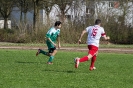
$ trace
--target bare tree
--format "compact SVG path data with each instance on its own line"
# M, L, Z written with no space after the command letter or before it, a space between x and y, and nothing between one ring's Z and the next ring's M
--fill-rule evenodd
M26 23L27 17L26 15L29 10L30 12L33 6L31 0L17 0L18 4L17 5L20 9L21 12L20 17L20 22L22 22L23 16L23 12L24 14L24 23Z
M39 13L41 6L42 8L43 2L45 0L32 0L34 9L33 22L33 29L36 30L37 26L38 21L39 23Z
M4 19L4 29L7 29L8 27L8 22L7 24L8 20L8 19L12 10L14 3L15 0L1 0L0 5L0 12L2 16Z
M55 2L54 0L55 4L57 4L60 10L59 15L62 22L64 22L64 21L66 17L65 15L71 7L74 0L55 0Z
M121 10L121 15L120 15L118 20L119 20L119 22L121 23L121 25L125 25L125 24L127 25L130 24L129 22L131 21L131 19L133 19L133 13L132 12L133 5L132 4L133 4L133 1L132 0L119 0L118 4L117 4ZM133 21L133 20L132 21Z
M48 0L50 1L44 1L43 4L43 8L45 11L47 17L47 21L49 24L50 18L49 20L49 15L52 9L53 5L54 5L53 0Z

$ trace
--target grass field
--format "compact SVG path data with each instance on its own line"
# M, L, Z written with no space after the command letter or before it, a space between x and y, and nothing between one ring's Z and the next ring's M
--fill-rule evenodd
M98 68L97 69L93 71L88 71L89 67L90 61L84 63L80 63L79 69L75 69L74 66L73 58L79 56L79 57L83 56L87 54L86 52L75 52L59 51L57 55L55 56L54 63L53 65L47 65L46 63L48 59L48 57L41 55L40 55L36 57L35 55L36 51L34 50L14 50L0 49L0 88L133 88L133 55L131 54L123 54L103 53L99 53L96 64L94 65Z

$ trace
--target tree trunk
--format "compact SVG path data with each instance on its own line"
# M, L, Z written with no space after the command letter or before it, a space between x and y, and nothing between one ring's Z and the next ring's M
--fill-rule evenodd
M46 14L47 18L47 24L50 24L50 20L49 15L50 13L47 12Z
M33 28L35 31L36 25L36 2L34 2L34 9L33 22Z
M24 14L24 22L26 25L27 21L27 17L25 12Z
M63 22L64 22L66 18L65 13L64 11L61 11L61 16L60 20Z
M36 26L37 20L37 5L36 0L34 2L34 9L33 22L33 29L36 30L37 24Z
M5 17L4 20L4 29L7 29L8 27L8 22L7 24L8 20L8 17Z
M22 5L21 7L20 18L20 22L22 22L22 18L23 14L22 9Z

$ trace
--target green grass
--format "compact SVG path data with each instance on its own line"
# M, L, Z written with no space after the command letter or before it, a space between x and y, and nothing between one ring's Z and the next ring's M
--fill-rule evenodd
M47 65L46 63L48 59L48 57L41 55L40 55L36 57L35 55L36 51L34 50L10 50L0 49L0 56L1 54L0 61L0 88L133 88L133 59L133 55L131 54L123 54L103 53L99 53L95 66L97 67L97 69L93 71L89 71L88 68L89 70L90 61L84 63L80 63L80 65L78 69L74 69L73 57L77 57L77 56L81 57L87 54L86 52L73 52L59 51L57 55L55 56L54 63L53 65Z

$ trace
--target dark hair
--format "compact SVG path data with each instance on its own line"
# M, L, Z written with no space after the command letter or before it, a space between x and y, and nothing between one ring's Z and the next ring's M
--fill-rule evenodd
M58 26L62 23L60 21L56 21L54 26Z
M96 19L95 24L96 25L100 24L101 22L101 20L100 19Z

